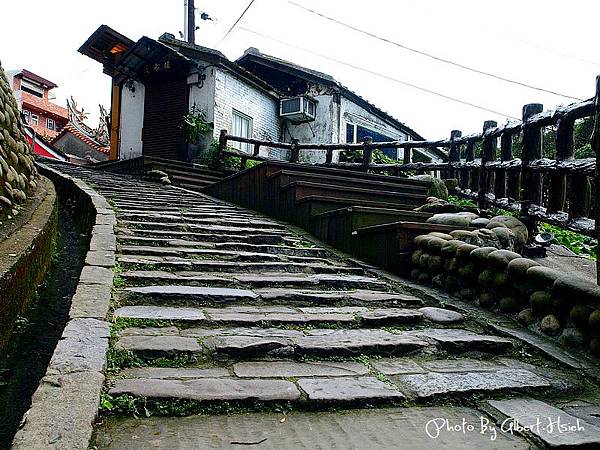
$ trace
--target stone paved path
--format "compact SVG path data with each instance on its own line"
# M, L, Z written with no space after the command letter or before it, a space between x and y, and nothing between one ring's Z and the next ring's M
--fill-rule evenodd
M582 379L525 348L519 341L486 332L479 322L412 295L404 286L327 250L291 228L253 212L194 193L109 174L60 165L54 167L88 182L114 205L117 217L118 272L113 300L114 323L104 407L118 413L154 416L148 419L126 419L118 415L98 426L96 439L99 448L216 448L237 446L263 448L396 448L429 448L440 445L449 448L526 448L530 445L600 444L600 431L587 418L585 433L524 433L526 438L504 433L494 442L480 430L480 422L525 414L524 423L533 419L535 407L519 405L533 397L546 401L535 405L543 410L574 396L590 399L595 391ZM452 425L461 423L463 417L476 428L463 434L442 429L438 441L426 434L427 421L447 418ZM313 412L334 407L353 410L347 413ZM574 416L554 409L542 413ZM162 419L163 415L192 417ZM218 414L244 413L227 417ZM361 410L378 406L381 410Z

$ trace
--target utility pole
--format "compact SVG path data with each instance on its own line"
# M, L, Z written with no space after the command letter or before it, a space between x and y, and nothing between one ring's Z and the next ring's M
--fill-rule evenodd
M195 23L195 11L194 0L184 0L184 40L190 43L195 44L195 32L196 28Z

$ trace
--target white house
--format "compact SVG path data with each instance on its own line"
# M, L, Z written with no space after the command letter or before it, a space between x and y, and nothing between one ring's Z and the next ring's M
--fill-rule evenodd
M359 142L368 135L375 141L422 139L416 132L340 84L330 76L261 53L251 47L234 63L218 51L176 39L172 34L164 34L157 40L144 37L134 42L103 24L78 51L104 64L104 70L113 80L111 119L111 159L129 159L143 155L182 160L190 160L182 129L183 116L194 107L204 112L207 121L213 125L215 139L223 128L233 135L269 141L290 142L294 138L303 143L334 143ZM418 149L415 154L414 160L435 161L443 158L444 154ZM324 152L301 153L306 160L314 162L325 160ZM279 149L261 148L263 155L275 158L286 158ZM397 149L383 149L391 157L401 157ZM250 144L236 143L240 150L252 152Z

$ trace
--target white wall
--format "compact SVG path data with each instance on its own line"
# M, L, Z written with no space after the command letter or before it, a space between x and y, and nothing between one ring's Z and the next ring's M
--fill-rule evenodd
M280 124L278 112L279 103L277 99L237 78L231 74L219 68L215 68L214 115L214 130L215 138L218 138L221 129L227 129L230 133L232 129L232 114L234 109L252 118L252 138L263 140L279 141L280 133ZM261 148L261 155L279 158L280 154L276 149Z
M194 105L205 113L207 123L214 123L214 110L215 104L214 100L215 86L215 74L216 70L214 67L210 67L205 70L206 79L202 82L198 83L198 71L195 69L188 77L187 83L189 87L189 109L191 110ZM219 130L214 129L217 137L218 137Z
M120 119L119 142L119 159L124 160L142 156L142 132L144 113L145 86L137 81L133 81L129 86L134 86L131 90L127 85L123 85L121 92L121 106Z

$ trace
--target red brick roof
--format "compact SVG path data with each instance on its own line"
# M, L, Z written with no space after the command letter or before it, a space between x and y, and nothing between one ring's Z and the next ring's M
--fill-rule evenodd
M67 133L71 133L90 147L99 152L106 154L110 153L110 146L102 146L98 144L81 132L70 123L68 123L61 131L57 136L52 139L51 143L54 144L64 135Z

